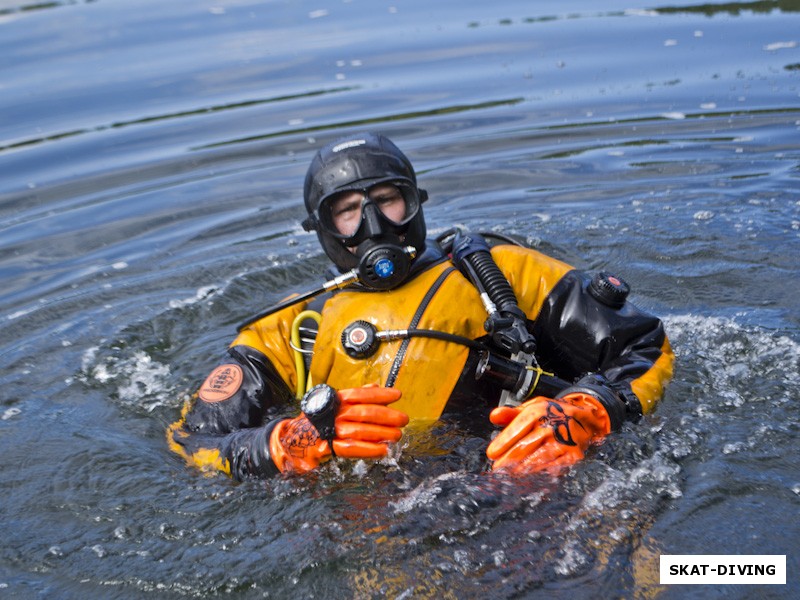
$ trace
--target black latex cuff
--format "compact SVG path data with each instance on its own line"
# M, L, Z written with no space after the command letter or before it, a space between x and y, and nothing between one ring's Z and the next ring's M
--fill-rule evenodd
M241 481L252 478L264 479L274 477L280 473L270 454L270 437L274 429L283 419L277 419L256 430L245 430L241 434L251 436L246 442L238 444L236 451L232 457L231 474L234 479Z
M286 419L277 419L264 426L264 456L265 460L264 471L264 475L271 477L280 474L280 470L272 459L270 451L270 440L272 432L279 423Z
M606 410L609 416L612 430L618 430L627 417L637 417L641 415L641 406L633 391L629 392L632 399L627 398L603 376L595 374L590 374L583 377L573 385L563 390L555 398L562 398L573 393L585 393L597 399Z

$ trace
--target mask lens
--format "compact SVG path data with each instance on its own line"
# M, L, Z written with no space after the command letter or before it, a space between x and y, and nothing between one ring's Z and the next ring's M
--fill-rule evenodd
M360 225L362 209L365 198L364 190L347 190L335 193L323 199L318 210L319 221L326 231L339 238L345 240L353 236Z
M338 191L322 199L318 211L319 221L326 231L344 242L357 241L364 221L364 204L369 201L378 208L385 220L397 227L404 227L417 213L420 205L419 194L416 187L410 181L400 180L388 180L376 183L367 188L352 188Z
M408 186L401 182L390 182L373 185L368 191L370 199L387 219L394 224L400 226L405 224L411 216L416 213L418 201L413 186Z

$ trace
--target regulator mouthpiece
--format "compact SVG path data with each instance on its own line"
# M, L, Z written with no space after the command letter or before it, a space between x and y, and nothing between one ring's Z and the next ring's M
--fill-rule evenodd
M358 253L360 260L357 268L360 282L370 288L377 290L386 290L394 288L404 282L410 270L411 263L416 256L416 249L412 246L402 247L390 241L377 241L369 240L363 244L359 246Z

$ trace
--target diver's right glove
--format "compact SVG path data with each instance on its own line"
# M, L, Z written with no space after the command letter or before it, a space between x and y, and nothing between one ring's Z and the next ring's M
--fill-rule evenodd
M302 413L297 417L279 422L269 435L269 453L277 468L283 473L292 472L303 473L314 469L332 456L331 445L337 457L362 459L363 458L378 459L387 456L389 443L398 441L402 435L401 428L407 424L409 419L406 414L386 406L400 399L401 393L398 389L372 386L347 389L336 392L328 387L329 393L335 393L338 400L329 441L323 438L326 432L324 427L315 426L306 414ZM319 385L306 395L319 392Z

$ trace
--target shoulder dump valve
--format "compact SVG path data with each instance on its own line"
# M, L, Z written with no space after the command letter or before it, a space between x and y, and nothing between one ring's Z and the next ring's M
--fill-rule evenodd
M630 287L625 281L618 277L605 272L599 272L593 277L589 287L589 293L599 301L613 308L619 308L623 306L630 291Z

